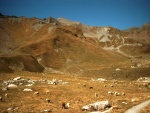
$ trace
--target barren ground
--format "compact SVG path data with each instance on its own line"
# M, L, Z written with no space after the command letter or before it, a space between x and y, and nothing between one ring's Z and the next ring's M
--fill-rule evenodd
M35 80L39 80L32 86L24 86L28 84L24 83L23 85L19 86L16 88L9 88L9 90L5 91L0 90L0 95L3 99L3 100L0 104L0 111L3 113L27 113L31 112L38 113L43 113L45 109L50 109L52 113L85 113L88 111L83 111L81 110L82 106L95 102L99 101L108 100L112 103L113 108L111 112L114 113L122 113L133 106L138 104L146 100L150 99L150 88L148 87L144 87L142 84L139 88L139 82L123 80L110 80L103 82L95 81L91 81L91 78L84 76L67 75L55 74L48 74L24 72L15 72L17 73L9 74L1 74L0 77L0 81L2 84L2 81L12 79L19 76L19 77L24 78ZM61 82L56 85L49 84L46 82L42 82L38 81L41 79L46 80L52 80L53 78L58 80L62 80L62 82ZM62 109L61 107L61 103L64 102L70 102L71 106L69 109ZM124 92L125 96L121 95L119 96L111 95L107 95L108 91L115 91L120 93L120 94ZM32 92L24 92L23 89L25 88L29 88L33 90ZM147 113L150 109L148 107L144 109L142 113ZM50 99L52 103L47 103L45 99ZM39 92L39 95L34 95L33 96L34 92ZM17 110L9 110L7 109L12 107ZM0 89L1 89L7 86L2 86L2 85L1 84ZM95 93L97 93L99 97L95 97ZM8 98L5 97L5 94L8 94ZM46 91L48 91L51 93L46 94ZM64 82L69 82L65 84L61 84ZM90 87L94 87L91 90ZM98 78L94 78L95 80Z

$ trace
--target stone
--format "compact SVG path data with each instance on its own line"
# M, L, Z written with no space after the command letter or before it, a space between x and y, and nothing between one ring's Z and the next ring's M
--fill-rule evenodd
M7 109L8 111L13 110L13 108L11 107Z
M20 78L22 77L17 77L12 80L16 81L22 79Z
M22 91L30 92L34 90L31 89L26 88Z
M117 71L118 71L122 70L119 68L114 69Z
M138 102L139 100L139 98L133 98L132 97L131 102Z
M9 89L7 88L2 88L2 91L7 91Z
M50 99L46 99L47 103L50 103L51 102Z
M97 81L102 82L106 82L107 80L103 78L98 78Z
M51 110L50 109L46 109L46 110L43 111L45 112L51 112Z
M14 84L10 84L6 87L13 88L19 87L18 86Z
M2 101L2 97L0 97L0 101Z
M19 86L22 86L23 84L24 83L19 83Z
M39 95L39 92L34 92L33 96L34 95Z
M96 111L103 110L107 108L110 108L111 106L109 101L98 101L100 102L96 102L82 107L82 110L87 110L91 111L96 110Z
M28 84L24 86L29 86L29 87L33 85L34 84Z
M5 97L8 98L9 97L8 94L5 94Z

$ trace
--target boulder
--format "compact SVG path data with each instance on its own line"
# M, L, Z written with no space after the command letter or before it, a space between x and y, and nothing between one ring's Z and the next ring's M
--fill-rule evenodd
M10 84L6 87L12 88L16 88L18 86L14 84Z
M109 101L98 101L100 102L96 102L82 107L82 110L94 111L105 110L106 108L110 108L111 106Z
M23 91L28 92L32 91L32 89L25 88Z
M22 77L17 77L12 80L16 81L22 79L20 78Z

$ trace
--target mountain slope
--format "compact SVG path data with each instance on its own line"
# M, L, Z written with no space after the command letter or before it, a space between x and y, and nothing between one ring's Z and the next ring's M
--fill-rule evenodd
M107 66L111 67L114 62L116 66L120 65L121 63L126 62L129 58L143 56L148 56L149 52L149 43L145 43L144 41L136 40L136 38L132 36L130 29L125 31L121 31L118 29L110 27L96 27L88 26L78 22L74 22L69 20L60 18L57 20L51 17L43 19L31 18L20 17L2 16L0 19L0 66L5 68L1 68L1 71L5 70L5 72L12 72L18 70L24 70L29 71L40 72L47 71L53 69L59 70L64 72L68 72L77 73L83 70L91 70L97 68L107 67ZM140 28L140 32L149 32L149 27L146 27L146 29ZM150 34L143 35L147 38L142 39L146 41ZM136 31L133 36L139 36Z

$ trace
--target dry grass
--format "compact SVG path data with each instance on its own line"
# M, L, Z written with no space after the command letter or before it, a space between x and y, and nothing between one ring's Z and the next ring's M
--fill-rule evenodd
M0 111L2 112L7 111L8 108L13 107L18 107L18 109L14 111L10 111L8 112L21 113L27 113L31 112L40 113L44 112L44 110L49 109L54 113L79 113L86 112L81 110L81 107L88 104L98 101L108 100L112 102L113 107L112 113L121 113L125 111L127 109L143 101L148 99L150 94L149 91L150 89L143 86L139 87L138 88L138 84L130 81L118 81L114 83L114 81L100 82L92 82L89 78L85 77L77 76L66 75L52 74L32 73L26 72L20 72L22 73L7 74L1 75L1 81L6 80L19 76L23 78L28 78L36 80L40 80L42 78L48 80L55 78L59 80L61 80L65 82L70 82L67 84L63 84L59 83L56 85L52 85L45 83L38 82L34 85L30 87L27 88L29 88L33 89L33 92L23 92L23 89L27 87L23 85L24 86L19 86L16 88L12 88L7 91L3 92L5 91L0 90L0 94L3 98L3 100L0 104ZM126 96L120 96L108 95L107 92L110 91L114 91L121 92L119 93L125 92ZM61 103L63 102L70 102L71 104L71 108L67 109L62 109L61 107ZM34 92L35 92L38 91L40 95L33 96ZM46 100L47 98L51 100L51 103L47 103ZM133 97L136 101L134 102L130 102ZM8 94L9 98L7 98L3 95ZM93 96L96 92L98 95L98 97ZM46 91L50 91L50 93L46 95ZM1 90L4 86L0 86ZM110 84L113 84L113 87L110 86ZM122 102L126 102L127 104L122 103ZM91 90L90 87L94 87ZM106 87L103 86L106 85Z

